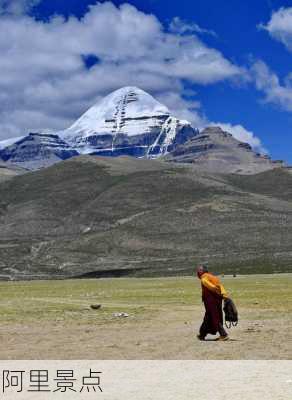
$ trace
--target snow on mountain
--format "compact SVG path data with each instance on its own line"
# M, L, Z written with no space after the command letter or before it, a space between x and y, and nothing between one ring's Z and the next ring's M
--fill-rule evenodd
M99 134L120 132L129 135L134 135L138 133L137 129L145 131L153 121L156 118L163 117L170 114L168 108L157 101L150 95L144 91L135 87L125 87L115 91L108 95L82 115L67 131L70 136L71 132L73 136L78 132L86 136L97 133ZM142 127L139 118L145 118L147 126Z
M29 135L22 137L18 140L14 141L7 141L9 145L4 148L0 149L0 157L3 161L29 169L39 169L53 164L57 162L79 154L76 150L72 149L67 143L62 140L56 135L50 134L30 133Z
M20 137L16 137L0 141L0 150L1 150L9 146L22 139L23 138L25 137L23 136L18 136Z
M132 155L139 157L146 156L150 158L159 156L168 152L175 141L177 135L180 133L189 137L194 135L196 131L191 126L189 122L180 120L170 115L170 112L167 107L160 103L149 94L142 90L136 87L124 87L113 92L104 98L86 112L69 128L59 134L62 138L81 153L93 153L103 155L110 155L115 156L123 154Z

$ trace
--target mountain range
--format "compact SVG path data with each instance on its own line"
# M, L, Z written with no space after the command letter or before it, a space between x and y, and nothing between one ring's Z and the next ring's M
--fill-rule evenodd
M87 111L71 126L66 130L50 133L34 132L22 137L0 142L0 160L5 163L15 165L32 170L43 168L74 156L85 154L115 157L125 155L139 158L156 159L160 158L170 162L189 163L195 163L199 168L211 171L224 173L229 172L246 174L260 172L284 165L283 162L273 162L269 157L256 153L248 144L240 142L227 132L222 131L220 127L209 127L201 131L193 127L188 121L179 119L172 115L167 107L159 102L146 92L136 87L124 87L113 92L101 100Z
M124 276L144 276L190 274L198 262L208 261L212 270L226 273L291 272L292 206L292 170L280 161L272 161L268 156L257 153L248 144L236 140L231 134L213 126L200 131L192 127L190 123L172 116L168 109L142 90L128 86L112 93L91 108L68 129L54 133L31 133L25 136L0 142L0 249L0 280Z

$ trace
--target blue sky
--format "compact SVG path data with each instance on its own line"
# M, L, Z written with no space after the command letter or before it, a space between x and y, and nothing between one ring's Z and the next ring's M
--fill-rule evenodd
M97 100L109 92L122 86L132 84L142 87L167 104L170 109L201 127L213 123L219 123L241 140L249 141L257 150L267 149L273 159L284 159L292 164L292 15L291 2L276 0L239 0L227 1L211 0L181 1L142 0L123 2L114 0L110 3L85 0L0 0L0 50L5 59L0 65L0 140L23 134L28 130L66 128Z

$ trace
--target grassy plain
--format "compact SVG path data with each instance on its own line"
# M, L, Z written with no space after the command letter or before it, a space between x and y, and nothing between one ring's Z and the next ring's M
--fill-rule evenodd
M220 278L238 306L240 317L239 326L230 331L231 342L219 343L214 341L200 342L196 340L196 334L203 316L199 281L193 277L96 279L14 282L0 282L0 289L0 359L292 359L292 274L228 276ZM101 308L95 311L89 307L93 304L102 304ZM118 317L113 315L120 312L128 313L129 317Z

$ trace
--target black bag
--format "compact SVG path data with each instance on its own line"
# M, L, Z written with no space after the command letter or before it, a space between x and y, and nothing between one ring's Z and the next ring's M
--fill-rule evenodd
M232 327L230 326L236 326L238 323L238 312L234 303L231 298L228 298L224 300L224 306L223 308L225 316L225 324L228 329Z

